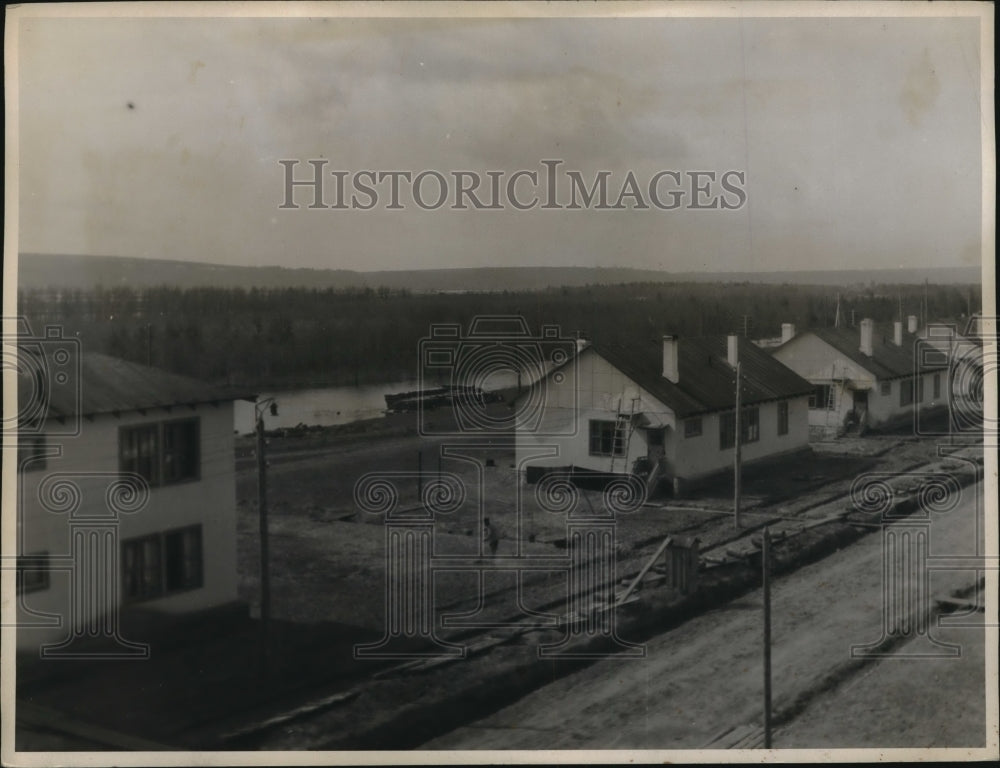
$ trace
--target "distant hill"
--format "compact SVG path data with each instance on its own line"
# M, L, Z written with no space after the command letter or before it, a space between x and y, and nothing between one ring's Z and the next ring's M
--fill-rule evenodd
M25 253L19 258L19 288L65 288L88 289L98 286L145 286L273 288L302 287L345 289L371 287L404 288L417 292L450 291L525 291L550 287L647 282L705 282L830 285L846 285L889 283L977 284L982 281L979 267L916 269L845 270L762 272L672 272L623 268L558 267L502 267L361 272L351 270L232 266L194 262L102 256L79 256Z

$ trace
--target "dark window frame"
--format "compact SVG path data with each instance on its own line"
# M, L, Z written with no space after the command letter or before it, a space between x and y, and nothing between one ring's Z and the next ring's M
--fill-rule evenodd
M719 450L727 450L735 447L735 411L730 411L719 414Z
M119 471L132 472L143 476L152 488L200 481L201 477L201 417L195 416L118 427ZM176 442L179 434L182 440L190 440L185 444ZM184 429L191 429L190 434L183 435Z
M620 457L624 455L624 442L621 436L617 434L616 424L614 420L591 419L589 423L588 439L589 455L596 456Z
M777 402L777 435L782 436L789 434L789 404L787 400Z
M892 392L892 381L882 381L880 384L880 396L891 396Z
M831 399L833 384L817 384L813 389L809 396L809 402L808 406L810 410L830 410L828 404Z
M205 565L203 535L203 527L200 523L166 530L121 541L121 596L123 605L154 600L203 588ZM183 549L178 556L182 559L181 569L190 569L194 573L178 580L171 567L175 567L170 550L173 542L182 541L187 534L195 534L189 539L197 543L192 547L194 554ZM147 551L155 555L155 564L146 562Z
M900 385L899 404L901 408L913 404L914 400L914 379L911 377L900 380Z
M698 416L699 417L691 417L684 420L684 437L689 438L700 437L703 433L703 428L702 417Z
M755 405L741 408L740 430L741 436L741 446L760 441L760 407ZM735 411L731 410L719 414L719 440L720 450L726 450L735 447Z

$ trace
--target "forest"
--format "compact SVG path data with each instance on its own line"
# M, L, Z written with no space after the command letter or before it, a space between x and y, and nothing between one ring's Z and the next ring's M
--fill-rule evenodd
M465 329L476 315L521 315L535 334L542 325L558 325L564 335L611 341L642 336L654 339L665 333L696 335L738 333L755 339L779 336L782 322L795 323L799 329L834 325L839 299L841 322L846 325L868 316L881 323L911 314L932 319L959 319L981 308L981 288L977 285L874 285L841 287L784 284L675 282L583 286L530 291L417 293L391 288L308 289L120 287L79 290L28 289L19 291L19 314L28 320L33 334L41 335L46 326L61 326L65 335L78 337L85 352L99 352L225 385L275 388L382 383L415 378L419 343L436 323L459 323Z

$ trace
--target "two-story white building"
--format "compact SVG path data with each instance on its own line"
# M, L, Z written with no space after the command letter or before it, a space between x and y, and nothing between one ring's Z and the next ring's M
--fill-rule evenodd
M529 430L518 430L516 442L517 464L531 483L550 471L568 471L585 477L588 473L637 474L651 486L665 487L679 496L730 471L734 460L735 434L736 362L741 368L741 455L746 465L808 448L807 400L813 386L746 339L733 336L690 338L666 336L659 340L627 345L592 344L582 349L563 371L552 372L532 388L545 387L542 396L531 391L521 396L543 401L544 413L540 423Z
M44 412L30 429L18 432L18 648L71 654L81 641L103 638L127 655L131 645L116 640L119 614L133 605L166 613L187 612L237 602L237 582L233 402L237 395L189 378L99 354L87 354L80 357L78 386L53 387L43 397ZM21 413L31 410L30 398L39 396L36 382L18 377Z
M818 328L796 333L794 325L784 324L782 331L783 343L770 351L776 359L812 383L814 388L809 400L809 426L812 439L827 440L851 432L862 433L867 429L878 429L901 425L914 418L915 409L928 410L946 405L948 397L947 361L938 358L919 355L920 338L916 333L916 317L910 317L908 330L904 331L902 321L879 327L870 319L863 319L858 328Z

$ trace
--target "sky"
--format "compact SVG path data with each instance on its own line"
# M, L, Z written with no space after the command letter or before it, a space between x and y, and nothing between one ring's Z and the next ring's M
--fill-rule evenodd
M301 19L39 19L22 19L19 34L19 252L112 255L232 264L372 270L496 266L596 266L712 272L955 266L979 264L982 184L979 25L977 18ZM300 209L283 209L286 159L298 159L297 178L309 177L308 159L326 159L326 171L475 172L533 170L545 176L541 160L556 159L590 183L598 171L607 171L613 201L630 171L644 190L656 172L729 171L742 172L745 203L733 210L706 210L674 209L495 210L422 209L407 198L404 210L387 209L387 185L374 209L308 209L310 190L295 190ZM333 176L324 181L324 197L333 197ZM436 198L437 183L427 182L425 198Z

